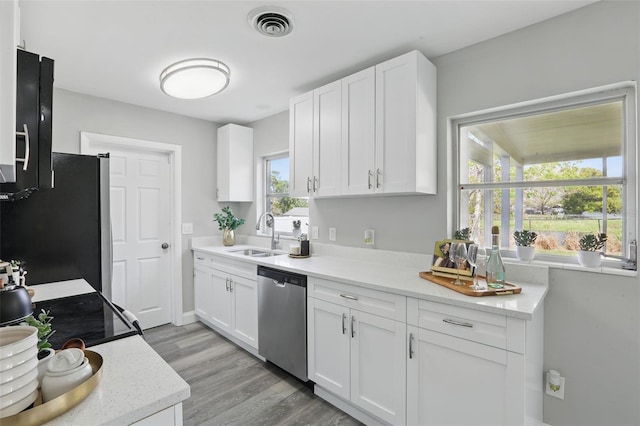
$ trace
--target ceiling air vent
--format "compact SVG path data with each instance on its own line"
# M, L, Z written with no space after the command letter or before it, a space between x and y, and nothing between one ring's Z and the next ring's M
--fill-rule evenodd
M271 37L282 37L290 34L293 29L293 23L291 15L287 10L277 7L268 6L255 9L248 15L249 23L255 30L264 35Z

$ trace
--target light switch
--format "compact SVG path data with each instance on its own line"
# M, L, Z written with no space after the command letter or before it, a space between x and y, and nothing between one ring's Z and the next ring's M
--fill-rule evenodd
M316 226L312 226L312 239L318 239L319 237L318 227Z
M193 224L191 223L183 223L182 226L182 234L185 235L189 235L193 234Z
M329 240L332 241L336 241L336 228L332 228L334 227L330 228L329 229Z

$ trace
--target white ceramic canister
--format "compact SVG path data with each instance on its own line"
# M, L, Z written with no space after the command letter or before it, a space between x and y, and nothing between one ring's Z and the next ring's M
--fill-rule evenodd
M71 390L84 382L91 377L93 373L91 365L81 349L75 348L71 348L60 351L52 357L48 364L48 369L41 383L43 400L47 402Z

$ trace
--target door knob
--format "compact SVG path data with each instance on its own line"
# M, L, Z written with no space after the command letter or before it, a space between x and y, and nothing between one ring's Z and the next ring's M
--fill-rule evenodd
M166 243L164 243L161 245L162 249L166 249L169 248L169 244L165 242Z

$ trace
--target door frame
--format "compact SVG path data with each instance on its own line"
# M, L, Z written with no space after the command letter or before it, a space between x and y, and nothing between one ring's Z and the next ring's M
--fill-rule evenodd
M101 134L80 131L81 141L80 154L93 154L104 149L101 147L110 146L120 150L132 150L168 154L170 170L170 226L171 230L169 243L172 248L172 259L170 263L171 315L172 324L179 326L183 325L182 292L182 238L180 226L182 221L181 198L182 155L180 145L171 144L131 138Z

